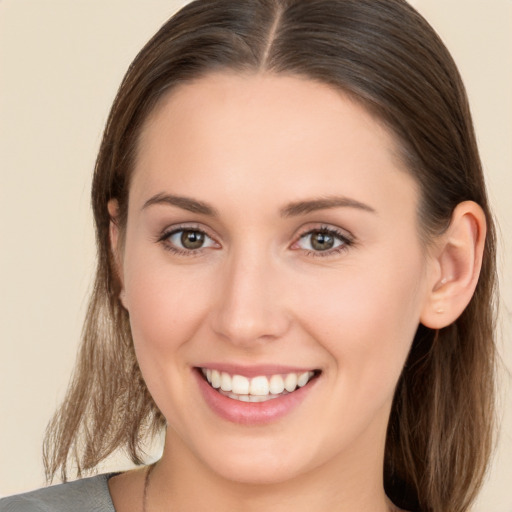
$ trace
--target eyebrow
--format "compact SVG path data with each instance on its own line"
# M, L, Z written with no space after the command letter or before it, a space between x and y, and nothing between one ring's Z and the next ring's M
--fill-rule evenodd
M143 204L142 211L150 206L160 204L176 206L180 208L191 212L214 217L218 215L217 210L213 207L204 202L191 198L183 196L179 196L168 194L160 193L153 196Z
M354 208L373 213L376 213L375 209L361 202L354 199L342 196L330 196L294 202L287 205L280 210L281 217L290 217L304 215L320 210L341 207L345 207ZM204 202L189 197L172 195L172 194L159 193L153 196L144 203L142 210L154 205L161 204L175 206L191 212L213 217L218 216L218 211L212 206Z
M354 199L342 196L327 196L313 199L294 202L281 209L281 216L288 217L303 215L320 210L341 207L345 207L354 208L373 213L376 213L375 209L361 202Z

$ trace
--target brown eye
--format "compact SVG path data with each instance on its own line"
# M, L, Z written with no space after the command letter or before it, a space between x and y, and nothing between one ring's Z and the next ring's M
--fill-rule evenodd
M335 242L335 238L330 234L326 232L315 232L311 234L310 244L313 249L319 251L323 251L328 250L334 247Z
M352 240L342 233L331 228L323 228L321 229L314 229L302 235L296 244L295 247L306 251L313 254L315 253L319 254L324 253L327 255L333 254L347 248L352 244Z
M183 253L189 252L192 253L200 249L209 248L219 248L218 244L210 237L206 233L199 229L186 228L182 228L162 236L160 240L169 250L181 251Z
M205 234L201 232L197 231L189 230L183 230L180 238L181 244L185 249L193 250L201 248L203 246L205 239Z

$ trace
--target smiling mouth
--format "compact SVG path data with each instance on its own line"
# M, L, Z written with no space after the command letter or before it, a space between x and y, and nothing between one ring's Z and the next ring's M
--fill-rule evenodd
M199 368L204 378L210 386L221 394L231 399L246 402L265 402L291 393L305 386L313 379L319 376L321 370L315 370L298 373L275 374L270 376L258 376L251 378L236 374L232 375L226 372L221 372L217 370L206 368Z

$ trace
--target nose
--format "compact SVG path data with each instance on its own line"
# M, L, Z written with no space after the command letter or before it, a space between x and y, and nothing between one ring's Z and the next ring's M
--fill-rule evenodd
M290 316L284 304L287 291L277 265L271 262L269 257L259 256L253 252L249 255L246 250L246 255L232 256L217 277L219 284L216 306L212 312L212 327L217 335L238 346L252 346L278 339L286 333L290 325Z

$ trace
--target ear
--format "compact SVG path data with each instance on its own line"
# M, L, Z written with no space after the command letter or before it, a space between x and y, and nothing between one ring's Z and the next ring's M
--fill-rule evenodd
M107 205L110 218L109 229L110 246L116 273L119 283L120 290L119 294L119 298L124 307L126 308L125 301L125 294L122 261L122 250L120 238L119 217L119 205L116 199L109 200Z
M481 207L473 201L467 201L459 204L454 210L449 227L439 238L435 245L429 282L428 295L424 305L420 319L421 323L427 327L434 329L439 329L447 326L456 320L461 314L469 303L477 285L481 267L486 233L486 224L485 215Z

